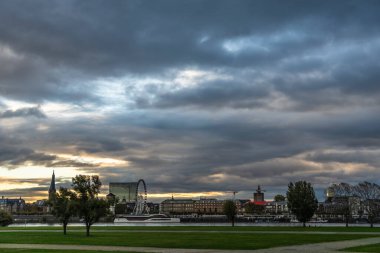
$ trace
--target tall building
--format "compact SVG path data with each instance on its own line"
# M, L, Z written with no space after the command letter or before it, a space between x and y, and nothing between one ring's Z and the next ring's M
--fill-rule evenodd
M54 169L53 172L51 182L48 193L49 193L49 200L52 200L54 198L56 191L55 182L55 178Z
M112 193L119 203L127 203L136 202L136 198L137 182L130 182L122 183L110 182L109 185L109 193Z
M261 187L259 184L258 187L255 193L254 194L254 202L262 202L266 201L264 199L264 194L262 190L261 191Z

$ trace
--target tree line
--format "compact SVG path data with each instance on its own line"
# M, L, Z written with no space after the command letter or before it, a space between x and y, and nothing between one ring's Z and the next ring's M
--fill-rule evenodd
M355 185L344 183L334 184L327 190L332 192L333 196L330 197L341 199L338 204L338 212L345 217L346 226L348 226L349 221L355 208L359 207L358 213L362 215L366 212L371 228L376 220L376 218L380 216L380 186L375 183L366 182L362 182Z
M356 185L352 185L345 183L333 184L329 189L333 194L336 199L338 197L344 200L334 204L334 213L345 216L346 225L347 227L352 213L353 205L358 205L358 203L350 200L350 198L358 199L362 214L366 212L371 228L376 218L380 216L380 186L374 183L366 182L361 182ZM311 183L304 181L299 181L294 183L290 181L286 195L287 205L290 211L305 228L306 222L310 221L318 209L318 201ZM231 200L227 200L224 205L224 212L233 227L236 214L237 216L237 208L235 202ZM275 195L275 201L284 201L286 197L279 195ZM264 211L259 208L266 208L261 206L257 207L256 211Z

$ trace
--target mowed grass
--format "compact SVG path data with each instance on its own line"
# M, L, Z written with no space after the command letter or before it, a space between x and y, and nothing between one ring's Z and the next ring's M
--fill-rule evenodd
M354 252L366 252L370 253L374 252L379 253L380 251L380 244L371 244L373 245L368 245L355 247L347 248L341 251Z
M303 231L312 232L370 232L375 232L380 233L380 227L376 227L372 228L368 227L317 227L309 226L311 227L293 226L254 226L237 226L233 227L229 226L178 226L174 227L166 226L156 226L158 227L150 226L121 226L103 227L99 226L97 227L93 227L93 231L100 230L149 230L153 231L155 230L160 231L164 230L165 231L269 231L267 232L276 231L294 231L305 232ZM80 229L80 227L70 227L73 229Z
M103 232L94 233L89 237L85 237L84 233L72 232L65 236L63 234L54 232L46 232L42 233L36 232L14 232L8 231L0 234L0 243L10 243L59 244L88 245L97 245L120 246L173 248L218 249L257 249L291 245L297 245L322 242L326 242L358 239L371 237L371 235L356 235L337 234L333 236L320 234L264 234L212 233L182 233L170 232L166 233L148 232L141 232L137 233L131 232Z
M136 231L146 230L153 231L220 231L286 231L327 232L375 232L380 233L380 227L371 228L369 227L316 227L312 226L303 228L302 226L275 226L271 227L259 226L237 226L233 227L229 226L94 226L90 229L93 231L102 230L102 231L106 230L113 231L117 230ZM0 231L4 230L62 230L62 227L58 227L0 227ZM68 229L70 231L83 230L86 228L79 226L69 226Z
M115 253L115 251L95 251L83 250L85 251L77 250L61 250L41 249L6 249L0 248L0 253L100 253L98 252L105 253ZM140 253L138 252L133 252L128 251L123 253ZM122 251L116 251L119 252L124 252Z

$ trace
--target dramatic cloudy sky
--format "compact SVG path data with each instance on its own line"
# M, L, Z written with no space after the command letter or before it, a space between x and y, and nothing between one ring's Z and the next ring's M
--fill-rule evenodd
M238 197L249 198L259 183L267 190L267 199L278 193L285 193L289 181L310 180L320 194L329 183L368 181L380 183L380 1L354 1L282 1L215 1L211 0L199 1L116 1L32 1L4 0L0 4L0 194L8 197L21 196L28 200L45 198L52 171L56 172L58 185L69 186L71 178L77 174L99 174L105 185L103 193L108 193L108 182L136 181L141 177L147 182L150 199L156 201L169 196L182 197L214 196L221 198L231 197L233 191L239 191Z

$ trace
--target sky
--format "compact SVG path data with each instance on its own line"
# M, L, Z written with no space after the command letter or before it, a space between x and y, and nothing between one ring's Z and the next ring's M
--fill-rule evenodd
M57 186L70 187L72 177L78 174L98 174L104 185L102 193L108 194L108 182L131 182L142 178L147 182L149 201L158 201L173 196L177 198L195 198L204 197L231 198L232 192L237 191L236 197L248 199L260 183L268 200L276 194L285 194L289 181L305 180L312 183L321 201L324 189L330 184L340 182L356 183L365 180L380 184L380 14L380 2L375 0L261 1L224 0L86 1L37 0L33 1L5 0L0 2L0 195L7 197L22 197L28 201L46 198L53 169L56 175Z

